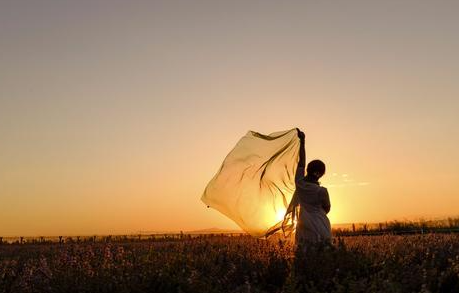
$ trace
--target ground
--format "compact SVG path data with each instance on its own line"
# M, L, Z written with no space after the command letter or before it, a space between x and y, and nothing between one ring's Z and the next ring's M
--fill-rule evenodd
M295 253L290 243L278 240L263 240L245 236L230 237L216 236L176 239L163 239L134 241L26 244L0 244L0 292L237 292L459 292L459 234L425 234L402 236L385 235L379 236L358 236L335 238L332 246L310 247L303 253Z

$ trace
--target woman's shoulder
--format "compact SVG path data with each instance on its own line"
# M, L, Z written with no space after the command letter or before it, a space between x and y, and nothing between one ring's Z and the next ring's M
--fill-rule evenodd
M324 193L328 193L327 189L324 187L323 187L316 183L305 181L304 184L304 188L310 191L311 192L322 194Z
M324 194L328 194L328 191L326 187L320 186L319 185L318 191L319 193Z

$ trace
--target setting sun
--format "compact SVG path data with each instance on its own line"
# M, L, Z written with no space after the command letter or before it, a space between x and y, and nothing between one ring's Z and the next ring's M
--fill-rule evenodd
M276 221L279 222L277 221L282 221L284 218L286 211L286 209L285 208L281 208L277 210L276 217Z

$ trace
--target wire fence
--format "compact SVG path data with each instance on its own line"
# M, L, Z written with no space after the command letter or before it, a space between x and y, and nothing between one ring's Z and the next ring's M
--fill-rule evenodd
M175 241L187 239L213 237L217 236L224 237L234 237L247 236L248 234L242 232L238 233L230 232L232 233L169 233L141 234L119 235L103 235L81 236L28 236L6 237L0 237L0 244L43 244L58 243L62 244L67 243L88 243L127 242L156 241Z
M5 244L49 244L90 243L126 242L159 241L177 241L196 238L223 237L239 237L248 236L248 234L243 232L239 233L230 232L232 233L170 233L115 235L72 236L40 236L24 237L20 236L16 237L0 237L0 245ZM333 236L338 237L365 236L392 235L428 234L433 233L459 233L459 228L423 228L419 229L389 230L378 230L358 231L337 229L333 231Z

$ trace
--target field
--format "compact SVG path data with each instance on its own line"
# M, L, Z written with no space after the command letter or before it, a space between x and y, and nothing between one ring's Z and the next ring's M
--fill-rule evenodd
M213 236L178 239L157 239L137 241L24 244L0 244L0 292L237 292L459 292L459 234L426 234L399 236L393 235L371 236L354 236L335 238L332 246L322 247L309 247L302 253L295 253L290 243L278 240L262 240L244 236L231 237Z

